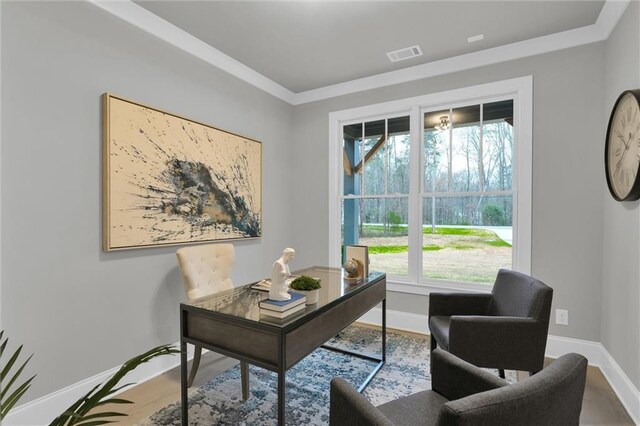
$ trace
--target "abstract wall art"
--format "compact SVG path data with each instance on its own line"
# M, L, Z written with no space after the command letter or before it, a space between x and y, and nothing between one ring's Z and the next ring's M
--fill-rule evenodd
M105 251L185 243L260 237L262 224L262 146L260 142L106 93L102 96L104 101L103 148L103 238Z

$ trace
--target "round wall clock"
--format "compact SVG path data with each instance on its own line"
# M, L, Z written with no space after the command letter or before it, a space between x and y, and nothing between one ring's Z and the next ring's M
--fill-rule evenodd
M620 95L613 108L608 126L605 145L605 164L607 183L612 196L619 201L631 201L640 199L640 177L639 173L640 163L640 89L638 90L627 90Z

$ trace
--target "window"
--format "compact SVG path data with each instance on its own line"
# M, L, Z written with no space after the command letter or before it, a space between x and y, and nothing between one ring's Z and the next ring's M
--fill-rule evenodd
M422 252L421 273L423 278L444 279L454 281L493 284L498 268L512 268L512 226L513 204L512 180L513 124L513 99L472 105L424 113L424 131L421 167L424 176L421 196L422 210Z
M341 247L347 244L369 245L371 269L387 272L390 283L398 290L422 293L425 286L444 286L458 288L490 288L500 267L530 272L531 128L531 77L506 81L332 113L330 117L331 146L330 151L330 262L337 267L342 262Z
M343 179L344 194L342 198L342 241L344 245L355 244L367 245L370 249L370 270L381 270L393 275L408 276L408 248L407 244L408 204L410 185L409 171L410 149L410 116L404 116L352 124L343 126Z

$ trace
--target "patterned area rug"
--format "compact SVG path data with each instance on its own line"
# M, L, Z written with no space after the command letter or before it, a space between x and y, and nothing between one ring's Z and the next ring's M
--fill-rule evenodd
M236 366L218 376L200 388L189 390L189 424L194 425L276 425L277 411L276 374L250 365L250 397L246 402L241 399L240 368ZM286 393L286 423L292 425L327 425L329 420L329 382L333 377L341 376L357 387L369 374L376 363L320 348L308 356L287 372ZM368 399L375 405L430 388L429 359L429 341L427 336L409 335L387 332L387 362L364 391ZM327 344L367 354L378 356L381 345L381 331L351 325ZM159 411L138 425L180 425L180 403L176 402Z

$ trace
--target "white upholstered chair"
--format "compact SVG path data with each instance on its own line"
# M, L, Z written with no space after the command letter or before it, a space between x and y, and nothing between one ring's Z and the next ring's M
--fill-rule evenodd
M193 300L214 294L221 291L233 289L233 284L231 280L231 272L234 260L234 246L230 244L206 244L177 249L178 262L182 275L187 298ZM192 386L200 362L202 347L196 344L191 372L188 379L188 387ZM242 395L245 401L248 397L249 390L248 383L248 364L241 360Z

